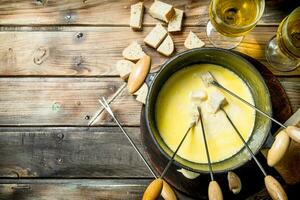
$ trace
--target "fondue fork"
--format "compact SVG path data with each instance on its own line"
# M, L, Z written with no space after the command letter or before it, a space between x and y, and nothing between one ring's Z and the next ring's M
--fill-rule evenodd
M208 146L205 134L205 130L204 128L202 116L200 107L198 105L197 108L199 114L199 118L201 123L201 127L204 141L206 154L209 167L211 181L210 181L208 189L208 196L210 200L221 200L223 199L223 195L221 189L219 185L214 179L212 167L211 163L210 156L208 148Z
M149 185L144 193L143 198L143 200L153 200L157 199L160 193L157 191L160 191L162 187L162 183L161 185L160 183L168 170L170 167L176 155L183 143L191 129L194 127L199 120L199 116L198 115L198 119L192 122L187 130L184 135L176 149L171 158L164 169L161 175L149 184Z
M284 190L279 182L274 178L270 175L268 175L252 151L247 143L244 139L239 131L231 119L228 115L226 111L222 108L221 109L224 113L226 117L243 143L249 152L251 156L254 160L260 169L263 174L265 178L264 179L266 188L272 198L272 199L276 200L278 199L283 200L287 200L287 196Z
M274 122L279 125L283 128L287 128L286 126L275 119L263 111L258 108L254 105L253 105L236 94L223 86L216 80L210 72L205 72L207 73L203 73L201 76L202 81L207 85L211 85L210 84L223 90L232 96L238 99L247 105L251 107L261 114L268 118Z
M145 158L134 143L130 136L129 135L124 129L117 118L114 114L109 105L109 104L103 96L102 99L99 99L100 104L102 105L105 110L109 113L128 140L138 154L141 158L149 170L155 178L155 180L150 183L145 192L143 196L143 200L154 200L158 198L158 197L161 193L163 186L166 185L166 189L164 198L170 200L176 200L176 196L174 192L170 186L164 181L162 180L162 176L158 177L157 176L152 169Z

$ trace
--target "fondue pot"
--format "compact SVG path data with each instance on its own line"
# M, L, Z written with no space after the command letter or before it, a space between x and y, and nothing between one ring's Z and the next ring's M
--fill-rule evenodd
M254 101L256 107L270 115L272 114L272 110L270 96L268 89L262 77L253 65L242 57L228 50L213 48L195 48L176 55L163 64L161 68L157 73L149 74L146 80L149 90L145 106L146 126L154 142L163 155L170 159L174 152L168 147L161 137L158 129L156 125L155 112L155 108L157 97L164 83L176 72L191 65L203 63L208 64L214 64L222 66L230 70L240 77L248 86L252 94ZM263 146L269 134L271 124L270 120L261 115L256 112L254 128L251 135L247 143L255 155ZM218 162L212 163L212 167L215 173L220 173L235 169L243 165L252 158L251 156L244 146L240 151L226 159ZM202 173L209 173L208 163L198 163L187 160L177 155L174 157L174 163L179 167L195 172Z

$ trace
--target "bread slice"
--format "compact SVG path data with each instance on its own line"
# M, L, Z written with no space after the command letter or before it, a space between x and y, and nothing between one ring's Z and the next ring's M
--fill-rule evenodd
M174 44L172 39L170 35L168 35L157 49L158 52L166 56L170 56L173 53L174 49Z
M148 87L145 82L140 88L140 89L133 94L136 96L136 100L144 104L146 103L146 99L148 91Z
M133 62L126 60L119 60L116 64L116 68L121 78L125 81L127 80L130 74L132 69L135 64Z
M189 34L186 39L184 43L184 46L188 49L190 49L202 47L206 44L201 40L200 40L196 34L191 31L190 30Z
M141 46L135 41L133 42L127 47L123 50L122 54L125 59L132 61L136 61L143 57L145 54Z
M219 111L221 107L226 105L228 103L224 95L223 94L223 93L216 89L217 90L212 91L209 95L209 99L208 97L210 107L211 107L213 113L215 113Z
M161 20L165 22L169 22L175 14L175 11L172 5L159 1L155 0L153 4L151 6L149 10L149 14L154 18L160 19Z
M182 10L178 9L175 8L175 14L171 20L169 21L168 26L168 32L177 32L181 31L183 18L184 12Z
M144 11L144 7L143 2L139 2L139 3L131 5L131 9L130 22L130 27L134 30L141 30L142 28L142 24Z
M144 42L148 45L156 49L161 43L164 39L166 37L167 33L166 29L160 24L157 24L144 39Z

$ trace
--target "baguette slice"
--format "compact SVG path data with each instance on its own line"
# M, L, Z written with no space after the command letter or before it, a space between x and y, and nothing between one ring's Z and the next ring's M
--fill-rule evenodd
M175 8L175 14L173 18L169 21L168 28L168 32L177 32L181 31L183 18L184 12L182 10L178 9Z
M168 35L161 44L158 48L157 51L162 54L166 56L170 56L173 53L174 49L174 44L172 39L170 35Z
M149 14L154 18L160 19L161 20L165 22L169 22L175 14L175 11L172 5L159 1L155 0L153 4L151 6L149 10Z
M196 34L191 31L190 30L189 34L186 39L184 43L184 46L188 49L190 49L202 47L206 44L201 40L200 40Z
M140 88L140 89L133 94L136 96L136 100L144 104L146 103L146 99L148 91L148 87L145 82Z
M219 111L221 107L226 105L228 103L224 95L223 94L223 93L216 89L217 90L212 91L209 95L209 102L211 109L212 107L212 112L215 113Z
M156 49L161 43L165 37L166 37L167 33L166 29L160 24L157 24L144 39L144 42L148 45Z
M141 30L142 28L142 24L144 11L144 7L143 2L139 2L139 3L132 5L131 6L130 24L130 27L134 30Z
M123 50L122 54L125 59L132 61L136 61L142 58L145 54L142 48L138 43L134 41L135 42L133 42L127 47Z
M135 64L133 62L126 60L119 60L116 64L116 68L121 78L125 81L127 80L130 74L132 69Z

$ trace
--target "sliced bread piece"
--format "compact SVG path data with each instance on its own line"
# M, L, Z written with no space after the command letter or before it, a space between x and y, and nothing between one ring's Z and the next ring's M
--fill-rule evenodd
M201 40L200 39L196 34L191 31L190 30L189 34L186 39L184 43L184 46L188 49L190 49L202 47L206 44Z
M212 112L215 113L219 111L221 107L226 105L228 103L224 95L223 94L223 93L216 89L217 90L213 90L209 95L209 98L208 98L211 109L212 107Z
M123 50L122 54L125 59L133 61L136 61L143 57L145 54L141 46L135 41L133 42L127 47Z
M200 101L198 102L205 101L207 98L207 93L203 90L199 90L195 91L192 91L191 96L192 97L190 97L192 101L196 101L196 102Z
M148 45L156 49L161 43L164 39L166 37L167 33L166 29L160 24L157 24L144 39L144 42Z
M183 18L184 12L182 10L178 9L175 8L175 14L171 20L169 21L168 26L168 32L177 32L181 31Z
M130 27L134 30L141 30L142 28L142 24L144 11L144 7L143 2L139 2L139 3L131 5L131 9L130 22Z
M146 99L148 91L148 87L145 82L140 88L140 89L133 94L136 96L136 100L144 104L146 103Z
M175 11L172 5L159 1L155 0L151 6L149 10L149 14L154 18L160 19L161 20L165 22L169 22L171 20L175 13Z
M172 39L170 35L168 35L157 49L158 52L166 56L170 56L173 53L174 49L174 44Z
M116 68L121 78L125 81L127 80L130 74L132 69L135 64L133 62L126 60L119 60L116 64Z

